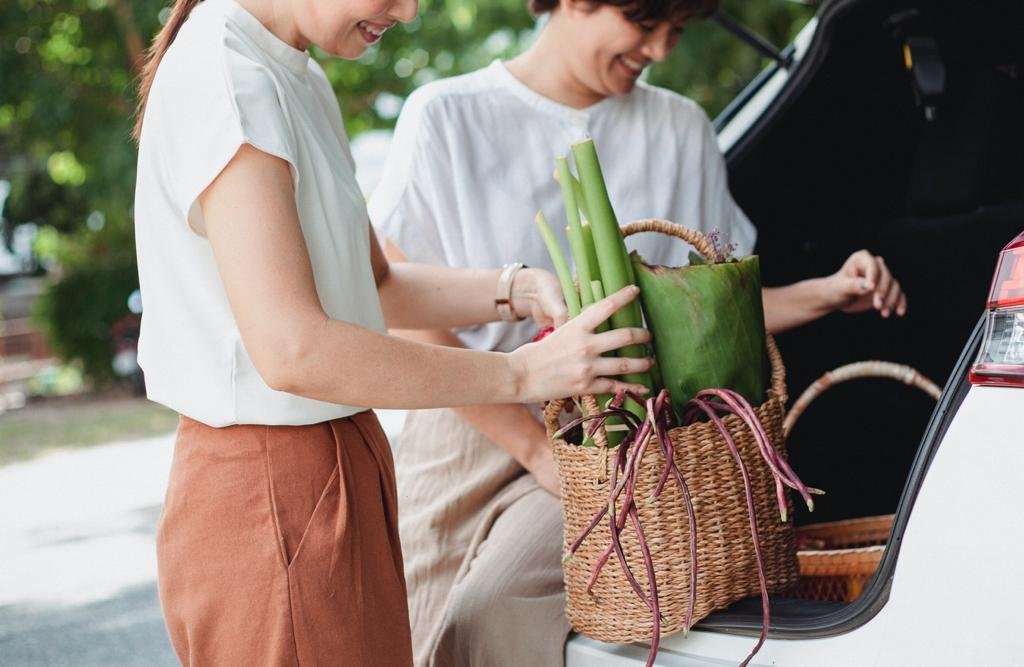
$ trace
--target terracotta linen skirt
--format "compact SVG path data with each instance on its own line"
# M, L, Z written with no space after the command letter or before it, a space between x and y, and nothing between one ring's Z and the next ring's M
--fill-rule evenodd
M183 665L363 665L407 667L412 662L406 591L398 532L394 466L388 442L372 411L346 418L305 426L238 425L216 429L183 416L179 425L166 500L157 533L158 579L160 598L171 642Z

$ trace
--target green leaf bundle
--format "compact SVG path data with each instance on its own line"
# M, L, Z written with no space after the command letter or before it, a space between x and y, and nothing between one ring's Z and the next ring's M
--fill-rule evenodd
M700 391L710 387L732 389L754 405L763 403L769 373L765 350L765 330L758 257L754 256L737 261L676 267L649 266L635 251L630 256L641 293L640 297L664 385L670 392L673 406L680 415L686 403Z

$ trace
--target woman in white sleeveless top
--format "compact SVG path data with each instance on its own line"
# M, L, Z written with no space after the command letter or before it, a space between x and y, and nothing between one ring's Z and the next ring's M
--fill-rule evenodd
M552 177L555 154L568 152L572 143L588 135L596 142L613 204L620 221L661 216L707 232L715 230L743 256L752 252L757 232L729 194L724 161L706 115L692 100L637 80L646 64L666 58L690 18L713 11L717 0L531 0L531 11L550 14L535 43L521 56L466 75L428 84L410 96L399 119L390 156L369 205L372 222L390 242L389 257L459 267L479 267L514 262L550 268L549 256L531 220L538 208L547 213L567 254L560 189ZM507 405L411 412L396 455L402 536L417 665L560 665L568 626L564 616L561 571L561 515L551 450L534 406ZM764 292L767 327L777 333L837 310L855 312L875 308L884 316L904 313L906 304L899 287L880 259L861 251L834 275ZM412 339L470 349L511 351L528 342L538 330L534 322L490 324L436 332L402 332ZM626 241L653 264L686 265L688 246L651 234Z
M416 0L205 0L177 0L150 53L140 91L138 178L135 209L138 262L144 306L139 354L150 397L181 413L167 497L158 531L159 591L170 637L179 658L185 665L409 665L411 652L391 453L371 407L417 408L491 402L535 401L580 390L607 391L627 385L611 379L623 362L598 355L649 335L638 329L594 335L593 326L637 295L626 289L601 303L598 313L562 326L551 340L508 354L435 347L388 336L384 327L453 327L531 316L538 322L561 323L567 318L556 278L540 269L454 269L410 264L389 266L369 225L335 96L322 70L305 51L311 43L341 57L356 58L392 24L415 17ZM650 367L650 359L630 362L637 370Z

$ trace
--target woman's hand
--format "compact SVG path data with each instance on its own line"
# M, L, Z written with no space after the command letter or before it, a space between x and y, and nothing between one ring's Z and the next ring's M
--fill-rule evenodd
M593 330L621 308L634 300L640 292L638 287L628 286L593 305L539 342L528 344L510 353L509 359L518 380L517 403L531 403L574 395L612 393L624 389L642 394L648 390L640 385L614 380L610 376L648 371L652 365L652 358L637 359L601 356L606 352L634 344L647 344L650 340L650 333L642 328L617 329L595 334Z
M530 317L542 327L559 327L568 320L568 313L558 278L552 273L543 269L523 268L516 274L513 281L511 297L513 310L519 317Z
M882 257L873 255L865 249L852 254L836 274L824 278L824 297L831 310L840 310L846 313L855 313L873 309L880 311L882 317L888 318L892 312L901 317L906 313L907 301L899 283L893 276Z

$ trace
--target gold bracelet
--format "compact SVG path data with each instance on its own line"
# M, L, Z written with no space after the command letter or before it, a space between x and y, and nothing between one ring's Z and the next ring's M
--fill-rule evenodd
M497 289L495 301L495 306L501 320L512 322L522 321L524 318L517 315L512 305L512 287L514 279L519 270L526 268L523 263L518 262L504 265L497 283Z

